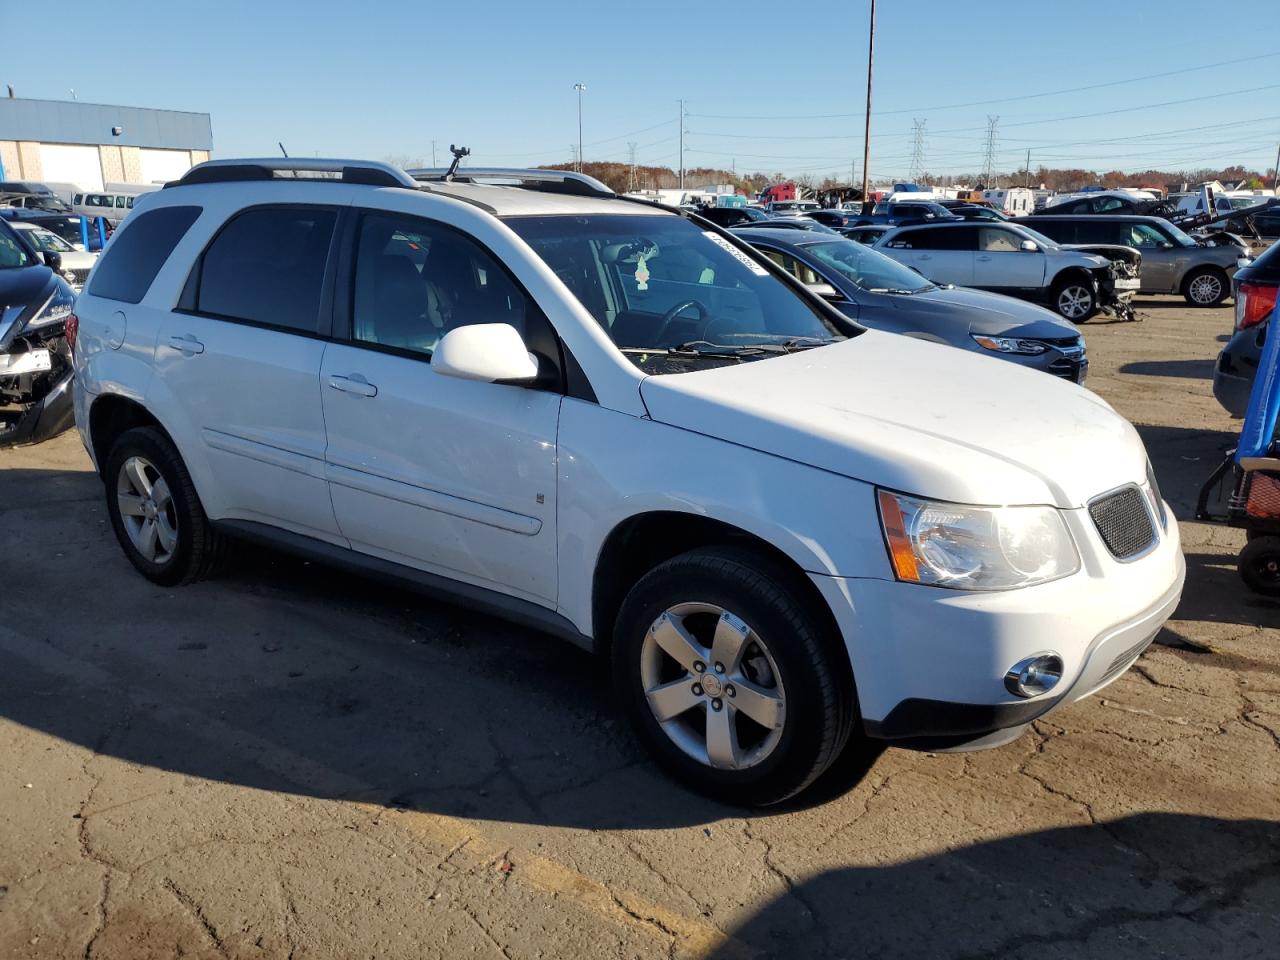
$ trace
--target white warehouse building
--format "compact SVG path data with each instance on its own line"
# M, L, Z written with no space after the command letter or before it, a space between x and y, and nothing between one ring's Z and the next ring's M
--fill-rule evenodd
M212 148L211 118L208 114L63 101L10 98L0 98L0 180L74 184L87 191L101 191L107 183L157 184L181 177L190 167L209 158Z

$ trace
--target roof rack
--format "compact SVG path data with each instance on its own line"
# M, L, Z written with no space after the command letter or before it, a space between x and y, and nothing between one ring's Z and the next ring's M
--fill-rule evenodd
M616 197L615 192L597 179L578 172L544 169L496 168L463 168L456 171L450 179L447 168L408 169L407 174L416 180L425 182L490 183L546 192L596 197Z
M254 158L250 159L231 159L207 161L194 166L180 179L165 184L165 188L174 186L226 182L260 181L278 179L337 182L385 187L397 187L418 190L422 186L402 170L387 164L374 161L335 159Z

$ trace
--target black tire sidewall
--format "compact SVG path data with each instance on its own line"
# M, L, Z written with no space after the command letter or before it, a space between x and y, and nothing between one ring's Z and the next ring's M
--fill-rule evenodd
M124 433L112 447L104 472L107 508L114 532L127 558L142 575L161 585L175 585L187 578L192 565L196 526L203 518L191 509L201 509L189 501L186 492L189 481L173 447L161 434L150 428L135 428ZM142 556L132 542L125 528L116 497L119 475L125 462L132 456L141 456L152 464L165 480L173 500L178 539L177 548L165 562L157 563Z
M642 579L629 594L618 617L612 649L614 683L638 735L667 771L700 791L729 802L760 806L785 800L811 783L834 758L836 751L823 758L827 723L849 724L851 710L833 699L832 692L846 689L835 677L836 665L823 630L792 595L787 594L790 610L779 609L771 599L749 591L697 562L715 554L697 552L663 564ZM780 741L769 756L755 766L741 771L718 770L704 765L685 754L668 737L650 711L640 679L640 655L648 626L669 607L681 602L705 602L733 611L752 627L765 642L781 676L786 702L786 719ZM810 641L785 642L795 631L794 617L802 618ZM785 593L787 587L759 569L753 569ZM838 746L842 746L848 731L837 731ZM823 673L830 680L825 692L819 677Z
M1239 556L1238 570L1242 579L1249 589L1261 595L1271 597L1280 597L1280 581L1271 581L1259 578L1253 569L1254 565L1267 556L1272 555L1280 562L1280 536L1272 535L1262 535L1249 540Z

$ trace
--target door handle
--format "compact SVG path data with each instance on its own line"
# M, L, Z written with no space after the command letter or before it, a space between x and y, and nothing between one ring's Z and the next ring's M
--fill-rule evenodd
M204 344L197 339L193 335L188 334L180 336L170 336L167 342L169 347L179 351L188 356L199 354L203 353L205 349Z
M989 255L980 255L976 257L976 261L983 262L988 262L992 260L992 257Z
M923 253L919 255L919 260L928 260L932 259L932 256L928 254Z
M352 394L365 397L377 397L377 387L369 382L360 374L353 374L349 376L331 375L328 380L329 386L333 389Z

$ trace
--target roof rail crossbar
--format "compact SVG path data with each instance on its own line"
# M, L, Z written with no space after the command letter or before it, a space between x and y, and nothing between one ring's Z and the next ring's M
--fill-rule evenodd
M226 182L237 182L279 179L338 182L411 189L421 189L422 185L408 175L405 171L384 163L374 161L334 159L278 158L256 158L252 159L231 159L207 161L194 166L181 178L164 186L171 186Z
M497 168L473 168L457 169L450 178L452 183L473 183L480 182L514 186L537 191L596 197L615 197L616 193L600 181L585 174L569 171L545 169ZM450 172L444 168L408 169L408 175L418 181L429 182L445 182Z

